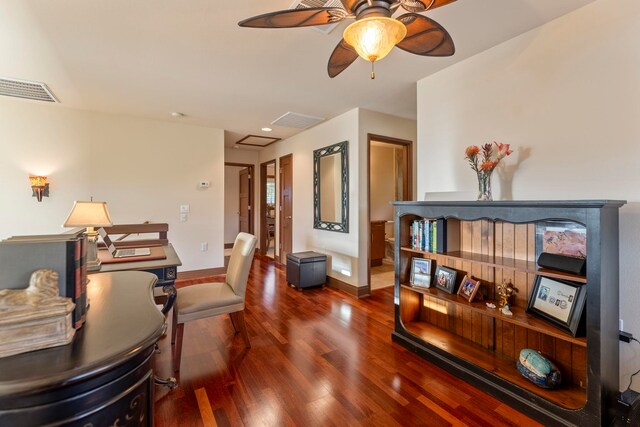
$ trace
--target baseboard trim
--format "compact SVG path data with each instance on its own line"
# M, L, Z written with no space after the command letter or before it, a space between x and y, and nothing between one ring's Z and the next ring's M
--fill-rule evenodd
M327 284L328 286L342 291L348 294L357 298L362 298L370 296L370 292L369 287L358 287L335 278L327 275Z
M224 249L228 249L233 247L234 243L225 243L224 245Z
M226 267L217 267L219 268L199 269L201 270L182 271L178 272L177 280L184 280L195 279L203 277L224 274L226 273Z

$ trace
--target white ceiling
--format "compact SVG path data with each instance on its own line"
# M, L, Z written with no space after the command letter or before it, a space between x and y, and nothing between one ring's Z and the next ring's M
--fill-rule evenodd
M376 65L376 80L369 79L370 64L360 59L333 80L328 77L326 69L328 59L348 23L342 23L328 35L307 28L285 29L251 29L238 27L237 22L250 16L288 8L292 0L236 0L230 1L207 0L0 0L0 76L45 82L65 107L163 120L171 120L224 129L226 144L230 145L249 134L286 138L301 130L275 126L270 134L259 130L288 111L330 119L356 107L360 107L407 118L416 119L416 81L424 77L587 4L595 0L461 0L424 14L444 25L456 43L456 55L448 58L421 57L396 49ZM170 116L173 111L183 112L185 117L177 119Z

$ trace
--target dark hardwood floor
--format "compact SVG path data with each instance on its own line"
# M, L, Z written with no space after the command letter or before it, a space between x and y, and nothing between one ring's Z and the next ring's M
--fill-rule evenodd
M175 392L156 386L155 426L355 426L362 425L385 426L538 426L536 422L465 382L460 380L391 341L393 322L393 287L377 291L369 298L358 300L342 292L327 288L299 291L286 285L285 272L274 265L271 259L256 257L249 279L245 313L252 349L245 349L242 337L234 334L229 315L190 322L185 325L181 372L177 376L180 386ZM159 343L161 353L155 357L155 369L160 376L171 376L170 330ZM209 281L222 281L222 276L179 281L178 286Z

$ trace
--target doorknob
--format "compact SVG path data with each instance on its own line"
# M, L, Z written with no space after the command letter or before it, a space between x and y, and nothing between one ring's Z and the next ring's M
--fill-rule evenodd
M287 216L286 219L290 219L293 217L291 216Z

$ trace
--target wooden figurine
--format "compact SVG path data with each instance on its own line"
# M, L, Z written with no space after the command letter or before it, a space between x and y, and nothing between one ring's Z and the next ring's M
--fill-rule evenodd
M499 297L499 303L500 307L504 307L504 306L509 304L509 300L513 293L518 291L510 281L511 280L507 280L502 282L502 284L497 284L497 293Z

